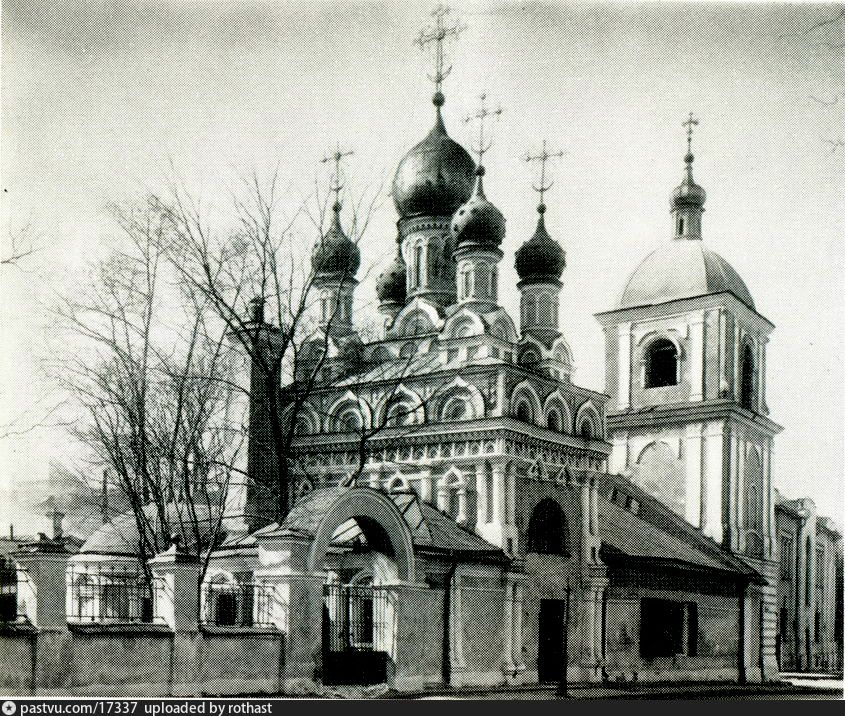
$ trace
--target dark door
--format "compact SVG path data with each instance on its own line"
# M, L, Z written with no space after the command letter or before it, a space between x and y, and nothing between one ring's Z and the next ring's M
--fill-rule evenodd
M565 609L565 602L561 600L542 599L540 605L538 631L538 677L540 682L556 682L560 680L562 669Z

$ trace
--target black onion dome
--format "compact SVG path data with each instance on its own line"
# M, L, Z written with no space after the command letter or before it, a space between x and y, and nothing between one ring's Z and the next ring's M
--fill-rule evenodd
M456 247L466 246L499 247L505 235L505 219L503 215L495 205L487 199L484 193L482 179L484 172L483 167L478 168L475 189L471 198L457 210L452 218L451 231Z
M704 189L693 180L692 171L692 163L694 158L692 154L688 153L685 157L686 169L686 174L681 184L673 191L672 200L672 206L676 208L684 206L695 206L702 207L706 199L706 193Z
M562 274L566 264L564 251L558 242L553 239L547 232L544 221L545 206L541 204L538 208L540 214L534 235L517 250L515 256L515 267L520 280L540 280L545 279L558 280Z
M399 163L394 177L392 192L397 211L402 219L417 216L451 216L455 210L469 199L472 192L475 163L467 151L448 136L438 107L436 124L426 137L409 151Z
M378 278L376 282L376 291L378 299L382 303L388 303L392 302L404 304L407 296L406 275L406 265L398 253Z
M353 277L360 266L361 259L359 248L344 232L340 224L340 204L335 204L331 226L322 239L315 247L312 256L312 265L316 273L325 274L344 274L348 277Z

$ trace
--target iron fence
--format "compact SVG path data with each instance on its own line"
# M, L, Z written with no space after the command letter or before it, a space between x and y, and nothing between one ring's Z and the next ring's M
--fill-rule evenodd
M323 650L330 652L353 651L384 651L389 623L388 613L389 603L387 589L370 585L356 585L326 584L324 588L323 621Z
M276 601L275 585L259 582L247 581L237 582L208 582L202 586L202 623L209 625L236 627L273 626L273 608Z
M162 621L156 613L156 594L163 586L159 580L149 578L142 570L123 565L86 565L82 567L70 567L67 572L67 597L68 620L74 622L115 623L150 623Z
M26 572L16 565L13 560L7 557L0 557L0 622L8 623L28 621L23 606L20 591L20 585L28 579Z

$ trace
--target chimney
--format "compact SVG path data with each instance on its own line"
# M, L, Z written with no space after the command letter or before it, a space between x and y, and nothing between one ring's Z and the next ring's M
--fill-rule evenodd
M55 503L55 498L51 496L50 501L53 508L46 513L47 517L52 518L53 540L61 540L63 535L62 522L65 515L60 511L58 509Z
M102 483L101 508L101 515L102 523L106 524L110 522L108 496L108 470L104 470L103 473Z
M10 523L9 528L10 526L9 532L11 541L14 541L15 537L14 536L14 525Z
M264 317L265 319L264 311L265 307L263 298L257 297L250 300L250 317L252 322L260 325L264 323Z

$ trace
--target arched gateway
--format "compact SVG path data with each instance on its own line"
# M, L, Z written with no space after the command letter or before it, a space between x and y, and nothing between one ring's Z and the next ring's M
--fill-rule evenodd
M425 655L442 653L451 670L462 667L463 613L458 596L459 565L472 562L474 578L487 580L491 594L497 594L509 561L501 550L461 527L409 491L386 494L369 487L336 487L317 488L302 497L280 525L273 525L254 533L263 567L255 576L277 582L289 608L286 680L290 683L315 681L327 684L360 684L387 683L398 688L417 688L439 676L440 660ZM485 667L490 674L498 671L502 646L489 645ZM494 609L487 599L485 609Z

